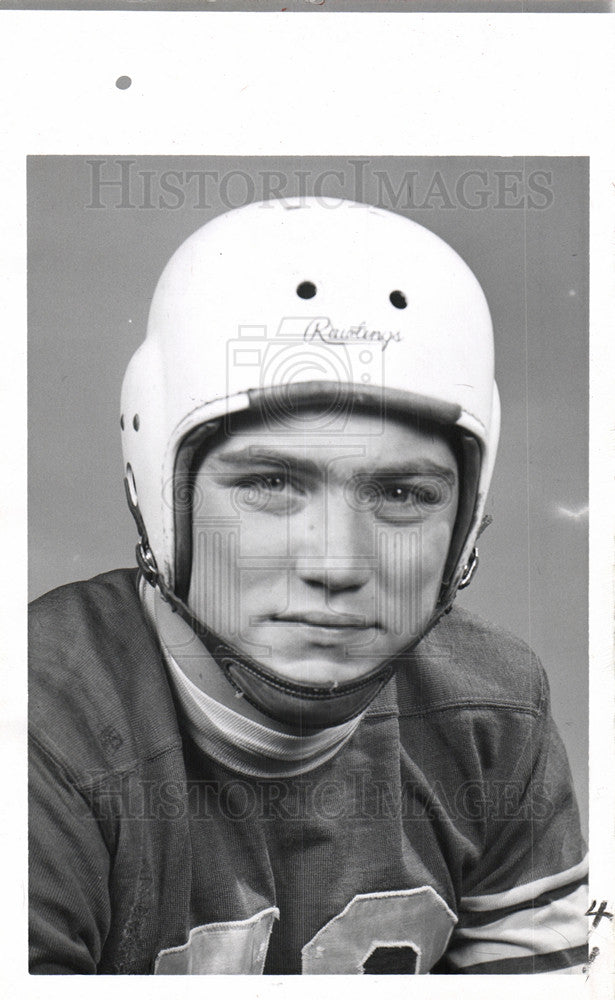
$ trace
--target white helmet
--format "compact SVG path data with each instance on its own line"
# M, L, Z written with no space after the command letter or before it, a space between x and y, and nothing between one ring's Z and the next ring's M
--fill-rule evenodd
M449 245L420 225L389 211L348 201L301 198L295 202L271 200L236 209L214 219L187 239L172 257L160 279L151 305L146 338L129 363L122 390L123 446L129 501L142 535L138 560L149 579L172 599L186 600L190 575L191 545L190 507L182 493L195 451L221 418L243 410L352 398L362 406L423 418L455 430L460 460L460 502L436 617L449 607L459 586L465 584L475 562L475 547L493 467L499 432L499 402L493 367L493 332L487 301L473 273Z

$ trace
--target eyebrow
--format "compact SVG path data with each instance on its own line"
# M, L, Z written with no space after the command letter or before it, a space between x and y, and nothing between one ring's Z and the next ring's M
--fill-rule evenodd
M248 446L241 449L216 455L213 460L237 468L252 467L259 464L269 464L288 469L293 472L306 474L316 477L327 467L327 463L317 463L310 459L281 451ZM356 477L385 478L408 477L418 475L438 475L455 479L455 469L449 465L441 465L428 458L420 458L410 463L398 463L355 470L350 474Z

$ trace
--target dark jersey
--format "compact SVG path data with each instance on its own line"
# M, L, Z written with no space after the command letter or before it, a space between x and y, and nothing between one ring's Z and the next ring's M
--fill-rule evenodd
M332 759L297 777L258 778L235 772L201 750L191 738L171 686L156 636L149 626L137 596L135 571L119 571L54 591L33 604L31 640L31 971L37 973L278 974L476 972L538 972L576 969L585 959L584 851L566 757L549 713L547 679L525 644L457 609L445 617L371 706L352 736Z

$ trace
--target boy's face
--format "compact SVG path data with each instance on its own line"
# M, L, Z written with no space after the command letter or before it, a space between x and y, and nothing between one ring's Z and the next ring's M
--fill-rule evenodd
M456 460L451 446L440 434L366 412L327 420L326 434L312 413L303 411L275 429L262 420L234 432L210 448L198 472L194 489L193 560L188 602L195 615L222 638L284 677L311 684L349 681L368 672L405 647L423 630L436 605L456 514L458 491Z

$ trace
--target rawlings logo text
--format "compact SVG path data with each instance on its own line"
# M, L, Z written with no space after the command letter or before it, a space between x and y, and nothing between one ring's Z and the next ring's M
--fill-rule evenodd
M321 317L311 320L305 330L303 336L304 341L309 342L319 341L330 344L339 344L363 342L368 343L380 343L383 353L391 342L400 342L402 338L401 331L386 331L368 328L364 322L348 328L337 328L333 326L330 319Z

